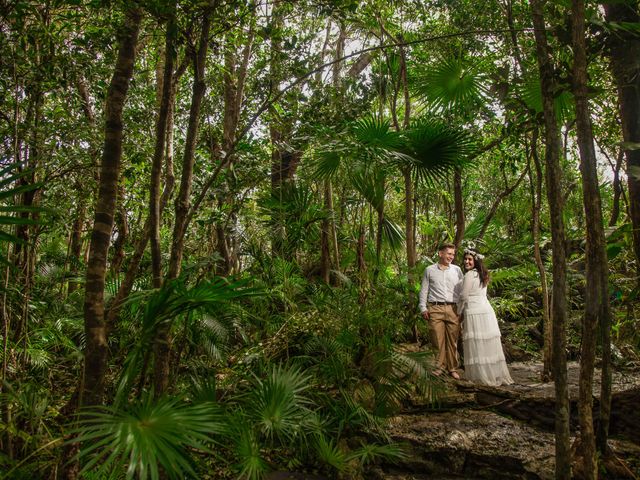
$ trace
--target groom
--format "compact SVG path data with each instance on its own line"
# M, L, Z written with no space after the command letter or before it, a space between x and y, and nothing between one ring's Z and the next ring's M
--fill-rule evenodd
M433 374L438 375L447 372L455 379L460 379L458 372L458 357L457 344L460 331L460 322L456 310L456 306L458 294L456 287L462 280L463 274L459 267L452 264L455 254L455 246L449 242L440 246L438 254L439 258L438 263L431 265L424 270L419 298L419 305L422 317L429 322L432 344L437 350L437 367Z

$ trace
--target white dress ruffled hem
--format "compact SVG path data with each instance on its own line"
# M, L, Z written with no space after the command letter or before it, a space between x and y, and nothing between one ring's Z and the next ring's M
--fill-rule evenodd
M486 287L481 286L477 272L471 271L465 275L460 301L459 308L463 315L463 338L465 378L473 382L494 386L513 384L505 359L501 342L501 335L495 313L486 296ZM466 278L469 274L472 278Z

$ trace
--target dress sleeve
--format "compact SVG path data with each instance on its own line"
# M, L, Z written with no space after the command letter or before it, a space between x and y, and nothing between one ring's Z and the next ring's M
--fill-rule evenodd
M457 310L457 314L461 316L466 306L470 293L472 289L473 285L474 276L472 272L469 272L463 276L462 284L458 301Z
M419 295L419 307L421 312L427 311L427 298L429 286L429 281L428 270L426 267L422 278L421 289Z

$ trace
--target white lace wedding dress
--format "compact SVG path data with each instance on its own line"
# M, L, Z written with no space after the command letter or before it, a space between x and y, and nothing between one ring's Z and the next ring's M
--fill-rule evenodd
M481 286L478 272L474 269L465 274L461 287L458 305L458 314L462 316L465 379L478 383L495 386L506 384L512 384L513 382L506 364L501 342L501 335L495 313L487 298L486 287Z

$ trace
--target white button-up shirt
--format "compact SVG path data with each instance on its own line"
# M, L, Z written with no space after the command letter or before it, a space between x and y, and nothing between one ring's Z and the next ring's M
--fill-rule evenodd
M421 288L419 296L419 307L421 312L427 311L427 303L434 302L445 302L458 303L459 287L457 288L463 278L462 270L456 265L451 264L448 268L441 269L439 263L437 263L427 267L424 272L422 279Z

